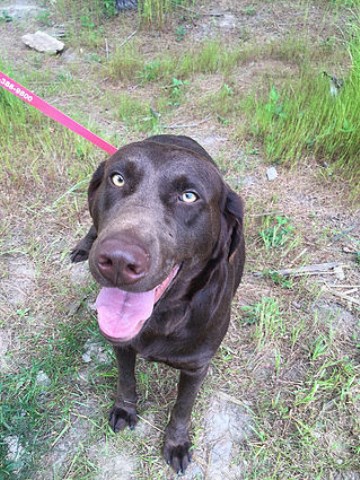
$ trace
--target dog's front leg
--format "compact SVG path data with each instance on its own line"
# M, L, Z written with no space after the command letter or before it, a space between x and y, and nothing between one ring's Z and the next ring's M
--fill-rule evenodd
M137 416L136 407L137 399L135 375L134 373L136 358L136 353L130 346L129 348L113 347L117 359L118 369L118 377L116 399L113 407L110 412L109 419L110 425L115 432L118 432L122 430L128 425L132 430L137 422Z
M189 433L192 409L197 395L208 370L208 364L207 366L194 370L181 370L177 399L172 412L170 420L165 432L164 453L165 460L169 463L176 472L184 472L188 465L191 459L190 449L191 445Z
M74 249L70 252L71 263L78 263L87 260L89 256L89 253L93 244L97 237L97 232L94 226L91 227L85 237L80 240Z

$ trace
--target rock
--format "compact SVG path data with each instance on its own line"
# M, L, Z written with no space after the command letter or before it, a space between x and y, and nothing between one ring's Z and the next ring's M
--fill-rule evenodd
M55 54L62 51L64 48L64 43L58 40L44 32L38 31L34 34L27 34L22 37L22 40L27 46L40 52Z
M41 370L42 371L39 371L36 377L36 383L41 386L49 386L51 383L51 381L47 374Z
M91 363L93 360L97 363L104 363L106 364L112 361L110 357L106 351L104 346L98 342L94 342L89 339L84 345L85 351L82 356L82 360L86 363Z
M229 30L233 29L237 27L237 20L235 16L229 13L225 13L224 15L219 18L218 22L218 26L222 29Z
M90 363L91 361L91 355L90 357L89 353L84 353L82 356L82 361L83 359L84 363Z
M197 464L193 459L190 464L187 468L185 474L181 476L181 480L204 480L205 478L203 471L199 464Z
M205 439L210 448L209 457L209 463L207 473L212 480L233 479L241 478L241 467L233 465L232 458L233 460L232 450L238 445L244 442L251 435L251 425L252 421L245 408L240 405L231 397L225 394L220 393L213 401L205 420Z
M272 167L267 168L266 173L266 175L268 180L271 181L275 180L278 176L278 174L276 168L272 166Z
M44 11L44 9L38 6L24 0L20 1L9 4L1 5L1 11L6 13L9 18L19 20L27 18L36 16L40 13Z
M8 369L8 365L5 356L9 348L10 344L10 334L5 330L0 330L0 373L2 373Z
M10 435L6 437L5 436L4 441L7 446L8 450L7 457L8 460L13 462L16 461L23 455L25 451L20 442L19 437L18 437L14 435Z
M341 265L337 267L334 267L334 273L336 278L341 281L345 279L345 276L344 271Z

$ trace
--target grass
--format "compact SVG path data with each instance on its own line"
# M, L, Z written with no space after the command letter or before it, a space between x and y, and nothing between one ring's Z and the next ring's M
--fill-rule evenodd
M334 93L330 90L331 80L321 71L317 70L306 64L301 69L297 80L292 79L279 89L272 85L266 100L256 100L254 104L252 128L255 136L263 142L266 156L271 162L296 164L301 158L313 156L320 160L326 159L329 163L328 174L330 175L337 170L346 174L348 178L352 178L355 191L359 179L358 154L356 146L359 142L360 84L360 34L356 31L356 37L352 39L349 45L350 68L340 88L333 87Z
M59 323L59 337L55 339L49 338L43 342L41 332L32 339L33 347L41 345L28 365L25 365L16 372L4 376L1 385L1 400L3 406L1 410L2 440L1 445L2 453L6 452L6 439L12 438L16 439L19 445L19 454L14 456L6 457L5 462L1 467L0 471L4 478L10 478L13 473L18 479L29 478L36 462L40 460L41 456L59 441L64 432L72 422L70 412L76 410L76 399L81 393L76 385L76 380L80 367L81 353L86 336L93 333L87 322L71 325ZM45 381L40 379L45 376Z
M141 46L134 41L116 49L114 53L109 60L108 65L109 72L113 79L127 80L131 80L135 77L147 81L157 81L161 79L169 80L172 77L177 77L183 80L190 78L196 74L200 73L205 74L221 73L226 74L234 69L236 65L244 60L248 54L244 50L241 46L224 46L223 42L219 39L209 39L191 48L187 48L179 54L162 54L149 60L144 60Z
M259 302L250 306L242 307L245 314L244 321L249 324L255 324L254 338L258 349L260 350L267 346L271 345L272 341L279 338L279 336L285 333L285 328L281 310L278 302L275 298L265 297Z
M56 101L62 110L118 145L158 131L192 136L202 143L218 162L229 183L246 197L247 272L235 303L229 331L213 363L194 411L195 465L205 472L211 461L211 447L206 437L206 419L215 394L224 393L235 406L246 405L253 433L232 447L230 468L241 467L244 480L327 479L356 475L359 470L360 401L358 356L360 334L356 308L325 292L322 281L336 282L335 277L284 279L275 272L278 268L333 259L346 262L346 283L358 286L359 249L356 228L344 237L343 232L357 224L336 177L346 169L352 189L357 187L355 157L358 142L358 54L357 33L342 37L349 40L347 59L336 29L329 29L329 37L309 41L305 30L262 45L257 43L258 30L245 41L234 34L199 40L187 9L155 11L166 3L140 3L144 16L142 29L136 12L113 16L113 3L57 1L55 7L34 20L40 24L65 23L69 46L78 50L81 65L66 63L63 57L46 57L27 51L26 61L0 67L47 100ZM100 339L95 320L86 307L94 301L94 283L79 286L78 271L69 269L68 253L87 228L86 186L94 168L106 155L7 93L0 89L1 206L0 239L2 253L0 257L5 296L0 306L2 331L13 339L4 357L9 365L0 382L1 405L0 478L12 480L52 477L58 480L93 480L124 457L132 457L132 474L140 480L172 478L160 455L162 436L175 395L177 374L169 368L139 360L137 372L141 421L136 431L115 435L108 429L106 416L113 399L117 373L110 349ZM291 172L278 165L279 176L273 184L264 180L264 155L268 161L294 165ZM313 156L330 164L325 170L335 180L330 190L326 179L313 176ZM34 267L34 278L30 286L10 267L16 262ZM323 71L341 73L345 83L334 98L330 93L330 83ZM165 14L170 21L158 37L144 27L146 20L164 23ZM261 11L260 5L247 5L242 12L254 22ZM6 301L16 289L24 290L21 303ZM0 29L4 39L9 19L0 17ZM299 189L295 201L288 203L293 184ZM82 356L93 345L90 363L84 363ZM307 174L288 184L298 170ZM345 2L331 2L336 13ZM21 447L11 456L11 443ZM295 19L301 4L292 7ZM109 49L106 53L103 38L108 38ZM136 31L134 38L128 39L128 32ZM197 23L209 20L198 16ZM255 181L244 183L248 175ZM263 276L251 275L263 270Z

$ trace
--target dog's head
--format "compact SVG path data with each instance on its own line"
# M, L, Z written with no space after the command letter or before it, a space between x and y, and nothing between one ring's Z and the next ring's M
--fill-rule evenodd
M243 211L241 199L224 182L215 164L203 148L191 138L161 135L123 147L105 162L100 165L94 174L88 190L89 207L96 231L89 253L90 269L94 277L103 287L97 301L100 329L107 338L116 342L129 340L139 333L146 319L150 317L154 304L169 290L174 279L197 266L202 267L215 258L223 258L229 263L241 240Z

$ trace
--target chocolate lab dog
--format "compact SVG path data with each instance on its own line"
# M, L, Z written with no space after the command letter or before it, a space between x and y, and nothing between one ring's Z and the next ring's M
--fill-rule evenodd
M88 259L92 275L102 287L96 302L100 332L113 346L117 360L119 372L116 400L109 417L111 427L117 432L128 426L133 429L137 421L136 403L137 399L134 371L136 355L166 364L180 370L177 399L165 432L164 451L165 460L178 472L185 470L190 460L190 446L189 428L193 405L212 358L226 333L229 324L231 300L241 279L245 256L243 232L243 205L239 196L227 186L213 160L197 142L185 136L159 135L123 147L98 167L93 176L88 191L88 199L93 225L71 254L72 262L79 262Z

